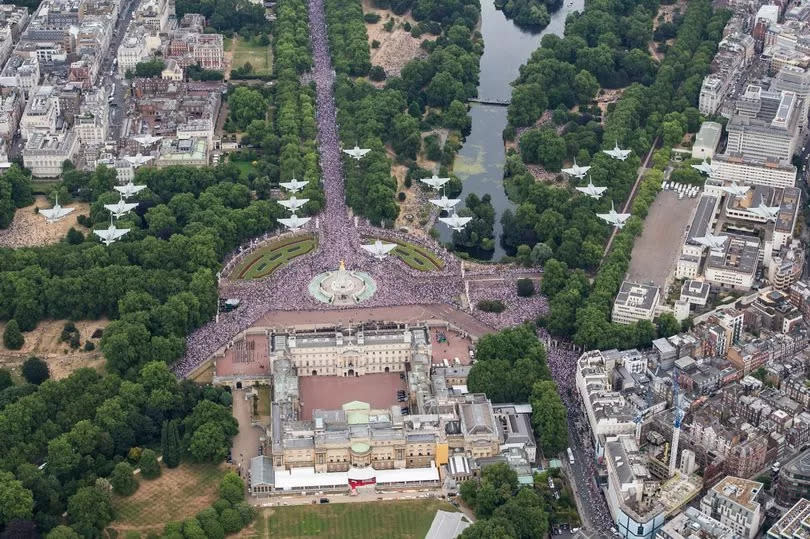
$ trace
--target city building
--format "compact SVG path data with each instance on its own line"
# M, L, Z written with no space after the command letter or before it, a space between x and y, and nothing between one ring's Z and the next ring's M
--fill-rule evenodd
M39 85L41 79L40 64L36 57L28 58L15 54L13 54L6 63L0 75L0 84L4 87L12 87L21 89L24 93L27 98L31 91Z
M760 159L744 157L740 154L727 153L716 155L712 161L712 169L711 178L727 183L736 183L746 185L762 185L770 187L794 187L796 182L797 170L790 162L771 159Z
M388 372L404 372L416 354L426 353L429 339L427 328L423 327L349 331L343 329L300 331L293 333L274 333L269 334L271 357L287 358L296 369L300 376L332 375L337 376L360 376L371 373Z
M707 282L719 287L740 290L750 290L753 285L759 258L759 238L734 235L729 235L723 246L719 249L709 251L706 257L704 276Z
M17 88L10 87L0 89L0 139L9 140L15 136L24 107L24 99L22 91Z
M779 471L777 486L774 490L776 497L778 503L783 506L790 506L795 504L804 498L810 497L810 450L804 451L782 466Z
M635 440L629 436L621 436L606 443L605 450L605 462L607 470L608 484L606 495L608 506L618 532L618 536L629 539L654 539L668 516L677 513L700 492L703 483L698 476L685 477L678 474L673 478L664 482L655 479L648 465L648 459L641 453Z
M731 528L738 534L747 539L753 539L759 532L764 516L759 500L763 485L762 483L732 476L727 476L714 486L705 494L700 503L701 511Z
M640 320L653 320L660 295L660 289L654 286L624 281L614 302L612 313L612 321L621 324L630 324Z
M206 166L209 164L207 144L206 140L201 138L193 138L189 139L164 139L161 143L158 157L155 161L155 166L162 167L178 165L189 166Z
M35 132L48 133L52 133L56 131L57 124L60 114L60 106L57 92L53 86L40 86L33 93L26 106L20 121L20 130L23 139L28 140Z
M183 69L178 65L177 61L173 59L170 59L165 62L165 66L161 73L161 79L165 80L174 81L183 81Z
M669 521L657 532L656 539L736 539L740 537L730 527L692 507L688 507Z
M778 252L772 256L767 268L767 278L769 283L776 289L786 291L796 282L800 279L803 272L804 264L804 250L800 243L796 240L789 246L782 247Z
M795 503L768 531L766 537L769 539L794 539L798 537L804 537L810 534L810 501L806 499L802 498Z
M107 138L108 126L109 106L106 91L102 88L84 93L83 100L79 113L74 118L74 128L81 143L87 145L96 145L103 144Z
M795 151L798 138L798 124L801 111L796 94L788 91L769 91L753 84L748 86L744 94L735 102L735 111L727 126L728 137L727 152L733 154L740 154L747 159L790 161Z
M798 123L799 127L803 127L807 124L808 113L810 113L810 71L794 65L785 65L778 71L771 84L770 89L777 91L789 91L794 92L801 101L801 112Z
M64 161L73 159L79 147L79 139L73 131L54 133L33 132L24 146L23 153L24 166L30 169L34 177L43 178L52 178L57 177L61 174Z
M224 43L222 34L206 34L182 30L173 33L167 46L165 55L167 59L175 60L180 67L187 68L194 65L198 65L204 69L220 71L224 68Z
M722 134L722 125L716 122L705 121L701 125L692 147L692 159L706 159L710 160L714 158L715 151L720 141Z

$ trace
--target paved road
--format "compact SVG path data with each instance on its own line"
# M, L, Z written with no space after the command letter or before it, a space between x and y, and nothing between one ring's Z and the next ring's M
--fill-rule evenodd
M656 137L644 160L639 168L636 180L630 193L620 213L627 213L633 201L644 174L648 168L650 160L659 142L659 137ZM603 260L609 252L615 237L620 229L614 226L611 235L607 244L603 256Z
M124 0L109 48L100 68L100 78L98 83L109 91L115 84L115 90L112 101L110 102L109 125L108 133L111 138L118 139L121 135L121 126L125 113L124 100L126 91L124 80L117 75L117 70L113 65L113 61L117 56L117 51L132 17L132 13L139 4L139 0Z
M239 426L239 432L233 441L232 450L233 463L238 467L243 477L247 477L247 472L249 468L250 459L258 455L259 439L263 432L260 428L252 426L251 422L253 401L252 398L246 399L247 390L243 389L238 389L233 391L233 415L237 419Z

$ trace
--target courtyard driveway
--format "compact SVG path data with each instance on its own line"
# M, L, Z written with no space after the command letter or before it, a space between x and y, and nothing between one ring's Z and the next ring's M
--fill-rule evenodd
M239 426L239 433L233 438L232 455L234 464L239 470L241 476L246 480L251 458L258 455L259 440L262 433L261 428L251 426L251 418L253 403L253 398L246 399L247 389L236 389L233 393L233 416L237 419Z

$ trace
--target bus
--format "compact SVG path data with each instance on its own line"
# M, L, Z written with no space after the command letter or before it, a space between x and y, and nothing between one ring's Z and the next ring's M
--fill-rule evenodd
M574 465L575 461L574 458L573 453L570 447L567 448L568 459L570 464L573 465Z

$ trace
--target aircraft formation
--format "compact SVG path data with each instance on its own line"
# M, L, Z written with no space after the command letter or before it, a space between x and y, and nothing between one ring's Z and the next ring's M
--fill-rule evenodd
M583 179L589 170L590 170L591 166L578 166L575 158L572 167L568 168L563 168L562 172L568 175L578 179Z
M344 149L343 152L347 154L351 157L358 161L364 157L368 153L372 150L368 149L363 149L359 148L356 144L354 148L348 150Z
M121 193L120 198L118 202L114 204L105 204L104 207L117 219L122 217L130 213L134 208L138 206L138 203L126 203L123 197L123 193Z
M59 205L58 198L58 193L55 198L55 202L53 207L49 209L40 209L39 214L44 216L46 220L46 223L54 223L59 221L74 211L74 208L65 208Z
M135 195L143 189L146 188L146 185L134 185L131 180L127 184L120 186L114 186L113 189L119 192L124 200L126 200L131 197Z
M294 178L293 178L288 182L280 182L279 185L292 193L296 193L303 189L310 181L300 181Z
M625 161L629 156L632 151L631 149L623 149L619 148L617 140L614 147L614 148L610 150L603 150L603 153L607 154L610 157L621 161Z
M613 201L611 201L611 209L609 213L602 214L596 213L597 217L603 220L609 224L619 229L622 229L627 220L632 216L628 213L622 213L616 212Z
M575 187L576 190L581 192L593 199L600 199L602 195L607 189L607 187L596 187L590 179L587 187Z
M114 226L113 219L114 215L111 211L110 218L110 224L108 228L104 229L94 230L94 234L100 238L104 245L108 246L121 238L131 230L127 228L120 229Z
M712 250L720 249L725 243L728 238L727 236L716 236L710 232L706 236L694 238L694 241L701 245L705 246Z
M711 175L714 170L711 164L709 164L705 159L699 164L692 164L691 167L697 170L703 174Z
M377 259L382 260L393 250L398 246L394 243L383 243L380 239L376 239L374 243L361 245L362 248Z

